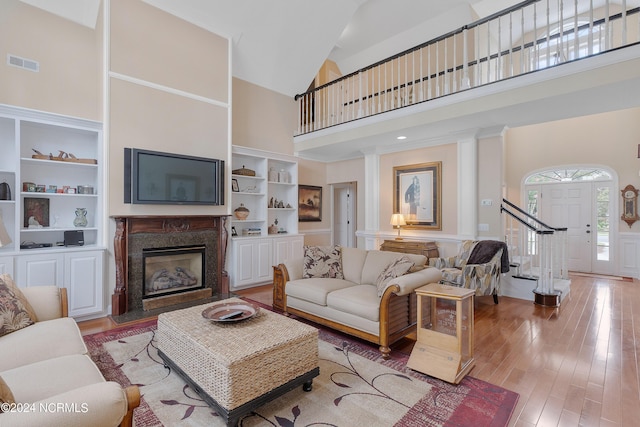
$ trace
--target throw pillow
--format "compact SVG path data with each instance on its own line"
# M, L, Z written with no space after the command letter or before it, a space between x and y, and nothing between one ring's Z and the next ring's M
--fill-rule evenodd
M0 336L10 333L31 325L37 320L35 313L33 309L26 298L15 284L9 275L5 274L0 275Z
M327 247L323 246L305 246L304 251L303 278L331 278L344 279L342 267L342 253L341 246L336 245Z
M0 403L11 404L15 403L15 399L11 391L5 381L0 377ZM3 411L2 409L4 405L0 405L0 413L4 412Z
M387 283L391 280L395 278L403 275L409 271L414 264L408 257L404 256L398 258L392 262L381 272L376 281L378 297L382 296L386 287Z

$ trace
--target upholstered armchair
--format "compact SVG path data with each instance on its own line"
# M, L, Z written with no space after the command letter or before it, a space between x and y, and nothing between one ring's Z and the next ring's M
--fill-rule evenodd
M500 284L501 274L509 271L509 264L507 248L504 242L488 240L481 241L467 240L462 242L458 253L455 257L439 258L429 258L429 265L441 269L443 277L442 282L452 285L476 290L476 296L492 295L497 305L500 292Z

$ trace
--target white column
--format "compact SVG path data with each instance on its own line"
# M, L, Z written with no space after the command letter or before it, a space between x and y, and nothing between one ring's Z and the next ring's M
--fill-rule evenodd
M469 137L471 138L462 139L457 142L458 151L457 155L458 161L458 222L457 226L458 230L457 234L463 239L474 239L477 234L478 200L477 193L478 146L476 137Z
M378 239L372 236L378 235L380 222L379 214L380 200L380 180L379 176L380 166L379 162L380 158L379 153L371 152L364 152L365 170L364 188L365 194L365 233L367 237L365 240L365 250L378 249Z

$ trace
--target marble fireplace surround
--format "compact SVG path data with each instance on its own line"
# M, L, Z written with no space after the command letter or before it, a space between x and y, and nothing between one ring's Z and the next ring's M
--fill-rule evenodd
M229 290L228 274L225 269L226 249L227 245L226 216L113 216L116 226L114 241L114 249L116 282L112 300L112 315L117 316L142 308L143 279L142 274L142 249L198 245L203 245L206 249L205 260L206 261L204 287L210 289L212 294L227 294Z

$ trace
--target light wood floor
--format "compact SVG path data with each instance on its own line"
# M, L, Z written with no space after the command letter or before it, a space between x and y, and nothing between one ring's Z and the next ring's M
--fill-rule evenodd
M510 389L521 395L510 425L515 426L637 426L640 422L640 282L578 276L572 276L571 292L558 309L540 307L530 302L504 297L495 305L490 297L477 298L475 305L475 351L476 365L470 373L473 377ZM84 335L110 329L117 326L109 317L80 323ZM267 304L271 304L271 286L262 286L237 293ZM405 340L394 348L409 352L413 341Z

